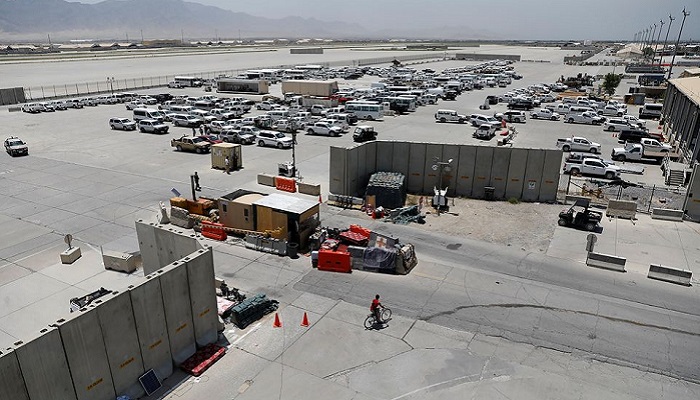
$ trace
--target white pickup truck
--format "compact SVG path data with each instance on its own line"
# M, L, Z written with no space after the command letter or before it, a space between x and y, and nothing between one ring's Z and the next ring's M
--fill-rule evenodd
M557 139L556 146L561 149L565 152L573 151L577 151L593 153L600 153L601 149L601 145L598 143L592 142L585 138L581 137L573 137L569 138L563 138Z
M615 148L612 150L611 157L617 161L627 161L625 160L640 161L653 160L660 161L666 156L671 154L672 148L670 145L660 143L657 139L642 138L639 143L627 143L624 148Z
M598 125L602 124L605 120L605 118L600 116L592 111L587 111L579 114L571 113L567 115L564 121L570 123L572 123Z
M606 163L602 160L595 158L585 158L580 161L569 161L564 164L563 172L575 175L581 174L605 177L607 179L614 179L620 177L620 166L612 165Z
M317 122L313 124L308 126L307 127L307 133L311 135L317 135L336 136L334 137L340 136L343 132L342 128L339 127L326 122Z
M551 110L546 108L542 108L537 110L530 113L530 117L533 119L559 120L561 116L560 115L560 114Z

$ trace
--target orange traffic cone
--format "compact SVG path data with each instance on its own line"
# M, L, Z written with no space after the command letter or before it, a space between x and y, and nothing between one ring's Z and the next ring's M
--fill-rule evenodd
M306 312L304 312L303 318L301 324L301 326L306 327L310 326L309 325L308 317Z
M279 316L276 312L275 314L275 317L273 325L274 328L281 328L282 326Z

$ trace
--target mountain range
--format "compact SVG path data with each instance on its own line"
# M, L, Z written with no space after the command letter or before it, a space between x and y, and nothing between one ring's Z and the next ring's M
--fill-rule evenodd
M380 27L369 29L358 24L336 21L322 21L312 18L290 17L279 19L271 19L180 0L107 0L94 4L75 3L62 0L0 0L0 38L5 41L45 39L47 34L56 41L75 39L122 39L126 37L152 39L178 39L182 37L187 39L266 38L316 38L373 39L396 38L455 39L491 39L489 34L480 34L463 27L443 27L437 32L426 29L413 30L405 29L384 29Z

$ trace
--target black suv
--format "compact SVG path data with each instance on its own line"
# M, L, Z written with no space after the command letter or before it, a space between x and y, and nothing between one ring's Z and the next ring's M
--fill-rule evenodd
M649 138L651 137L648 132L644 130L632 129L622 129L618 137L618 142L624 143L622 142L639 143L642 138Z

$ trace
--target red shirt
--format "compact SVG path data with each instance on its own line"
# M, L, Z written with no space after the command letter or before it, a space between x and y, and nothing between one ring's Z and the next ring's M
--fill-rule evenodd
M376 299L376 298L372 300L372 304L371 305L370 310L373 311L379 307L380 303L379 299Z

